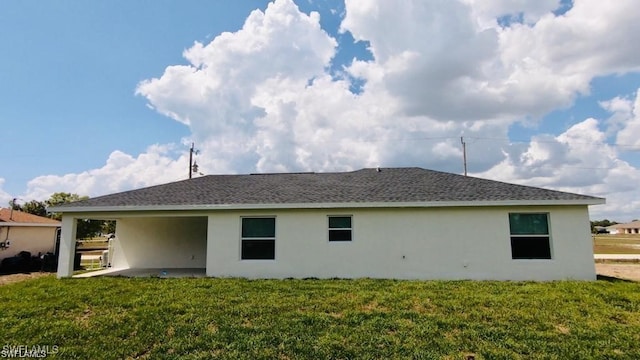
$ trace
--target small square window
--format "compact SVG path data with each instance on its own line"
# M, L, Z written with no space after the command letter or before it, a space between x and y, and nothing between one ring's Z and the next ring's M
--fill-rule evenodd
M352 241L352 216L328 216L329 230L329 241Z
M241 245L241 259L246 260L271 260L275 259L275 218L271 217L267 218L242 218Z
M509 220L511 240L512 259L551 259L551 252L548 219L548 214L544 213L509 213Z

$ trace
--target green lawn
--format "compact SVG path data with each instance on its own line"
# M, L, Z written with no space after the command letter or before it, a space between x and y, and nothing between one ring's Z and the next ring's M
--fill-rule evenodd
M149 359L375 359L398 358L433 359L463 359L466 354L475 354L477 359L640 359L640 283L617 281L535 283L529 282L413 281L369 280L284 280L115 278L63 279L45 277L0 287L0 339L5 346L59 345L57 358L70 359L132 358Z
M640 254L640 235L617 235L601 234L593 236L594 246L594 254Z

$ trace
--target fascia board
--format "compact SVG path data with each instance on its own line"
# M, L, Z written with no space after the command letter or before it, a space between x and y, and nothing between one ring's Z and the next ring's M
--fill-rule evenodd
M350 202L338 203L299 203L293 204L289 203L277 204L222 204L200 205L159 205L125 206L63 207L52 207L48 211L59 213L125 212L150 211L182 211L205 210L209 211L226 210L306 209L328 209L351 208L420 208L443 207L466 207L521 206L556 206L593 205L604 204L606 199L600 198L571 200L517 200L495 201L453 201L447 202L443 201L425 202L379 202L357 203Z

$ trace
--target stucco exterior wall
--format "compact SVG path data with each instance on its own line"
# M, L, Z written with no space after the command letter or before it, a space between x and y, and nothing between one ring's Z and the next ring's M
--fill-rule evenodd
M7 226L0 226L0 241L4 242L7 237L7 231L10 243L10 247L4 249L0 249L0 260L17 255L20 251L29 251L34 257L40 253L44 254L48 252L53 252L55 247L55 239L57 227L48 227L12 226L9 231Z
M116 237L113 242L112 267L117 268L202 268L206 267L207 223L207 217L137 217L118 219L116 225Z
M349 278L367 277L409 279L482 279L515 280L595 279L595 270L587 206L556 206L546 207L427 208L245 211L213 212L209 214L208 223L207 272L209 276L263 278L309 277L328 278L334 277ZM508 216L510 212L548 212L552 260L512 260ZM240 233L242 216L276 216L275 260L240 260L241 245ZM328 242L327 215L353 215L353 242Z

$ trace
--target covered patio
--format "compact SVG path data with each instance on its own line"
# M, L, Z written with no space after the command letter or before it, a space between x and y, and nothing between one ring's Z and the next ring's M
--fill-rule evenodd
M104 276L159 277L196 277L205 276L207 248L208 216L201 215L166 213L150 213L142 216L123 214L116 218L116 232L108 253L110 267L74 276L79 277ZM78 219L88 218L97 219L100 214L64 214L62 221L62 231L58 271L58 277L68 277L73 275L73 260L76 250L76 228Z

